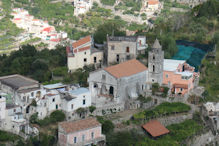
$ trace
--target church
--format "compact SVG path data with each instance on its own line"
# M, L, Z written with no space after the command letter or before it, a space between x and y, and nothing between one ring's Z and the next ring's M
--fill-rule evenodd
M185 60L164 59L164 52L157 38L148 54L148 67L147 67L139 61L135 59L128 60L120 63L121 64L114 65L101 69L95 71L90 73L88 80L89 85L89 89L91 93L92 103L94 105L98 108L107 109L115 109L115 111L123 110L126 103L135 100L146 92L151 89L153 83L157 83L161 86L169 87L169 94L183 96L188 93L196 86L195 81L199 78L199 74L195 72L195 68L187 64Z

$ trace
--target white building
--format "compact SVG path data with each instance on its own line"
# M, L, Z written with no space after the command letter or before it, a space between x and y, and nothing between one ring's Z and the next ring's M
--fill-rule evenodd
M75 42L69 47L66 48L67 54L67 63L68 69L69 71L73 71L79 68L83 68L86 65L94 64L95 65L99 65L102 63L103 57L103 51L101 50L95 49L94 46L93 38L89 35Z
M74 119L79 117L80 118L84 115L77 115L76 110L80 108L89 108L87 107L91 106L91 96L90 91L86 88L81 88L83 87L79 88L65 92L66 94L63 96L62 101L62 110L65 111L66 114L68 119Z
M4 119L5 119L5 115L6 111L5 112L6 106L6 98L1 96L0 94L0 121Z
M208 116L211 115L216 115L214 114L219 113L219 103L210 102L206 102L208 103L203 104L204 109L203 110L204 114Z
M11 132L18 135L23 136L28 133L29 133L30 129L29 122L25 119L24 118L22 112L22 107L14 104L6 104L5 115L5 119L0 122L0 129Z
M73 4L74 2L74 8L75 6L74 11L74 15L77 16L81 14L85 14L87 12L91 9L93 4L93 0L74 0Z
M32 101L33 99L37 101L42 98L45 94L45 91L39 83L38 81L25 77L21 75L15 74L16 75L12 75L0 77L0 91L1 89L3 93L4 92L8 94L11 94L13 98L13 102L23 107L22 110L27 113L29 112L29 105Z

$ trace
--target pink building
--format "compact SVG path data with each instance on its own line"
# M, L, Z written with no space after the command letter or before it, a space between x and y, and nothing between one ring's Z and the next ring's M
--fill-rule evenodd
M101 145L101 146L105 144L105 135L102 134L101 125L95 118L89 118L85 119L76 121L68 121L59 123L58 132L59 145L62 146L90 146L93 144L97 145Z
M190 66L191 65L187 64L185 60L178 60L168 59L164 59L163 78L163 84L167 85L171 88L171 92L175 94L182 95L183 95L195 87L194 86L195 78L198 77L198 73L194 72L195 68Z

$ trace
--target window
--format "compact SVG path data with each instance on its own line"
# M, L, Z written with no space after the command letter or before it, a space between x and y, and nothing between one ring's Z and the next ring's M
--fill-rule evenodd
M94 132L91 133L91 138L94 139Z
M153 60L155 60L155 55L153 55Z
M153 64L153 72L155 72L155 66Z
M97 61L96 57L94 57L94 63L98 62Z
M71 104L71 108L72 110L74 106L72 105L74 104Z
M83 143L85 140L85 135L83 133L82 138Z
M32 98L34 96L34 92L32 92L31 94Z
M115 48L115 46L113 44L111 47L111 50L114 50Z
M55 98L54 99L53 97L52 102L55 102Z
M86 56L86 51L84 53Z
M83 100L83 105L87 104L86 103L86 100L84 98Z
M168 78L168 74L166 74L166 78Z
M77 143L77 137L74 137L74 143Z
M104 73L102 76L102 80L105 80L106 79L106 75Z
M183 88L180 88L180 91L183 91Z
M126 47L126 53L129 53L129 47Z
M14 109L14 112L16 112L16 109Z
M84 58L84 62L87 62L87 60L88 59Z
M120 59L118 58L120 58L118 54L117 55L117 61L118 63Z
M58 109L58 104L56 104L56 109Z

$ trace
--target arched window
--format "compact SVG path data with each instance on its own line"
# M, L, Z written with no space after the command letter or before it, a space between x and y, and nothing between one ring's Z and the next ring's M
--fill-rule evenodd
M155 66L153 64L153 72L155 72Z

